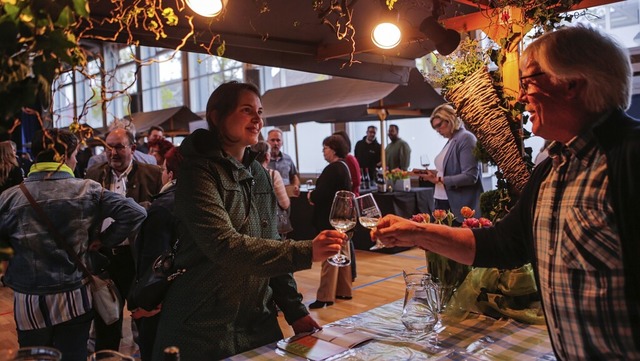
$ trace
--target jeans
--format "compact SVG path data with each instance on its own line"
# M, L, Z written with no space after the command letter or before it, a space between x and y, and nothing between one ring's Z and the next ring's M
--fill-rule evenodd
M62 361L86 361L88 356L87 345L91 323L94 317L94 310L72 319L66 322L45 328L25 331L17 330L19 347L46 346L53 347L62 352Z

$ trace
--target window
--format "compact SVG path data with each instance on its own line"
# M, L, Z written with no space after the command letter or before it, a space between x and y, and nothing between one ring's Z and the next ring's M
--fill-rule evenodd
M206 104L210 95L216 87L223 83L234 80L243 81L243 64L237 61L215 56L189 53L188 60L190 75L189 87L191 101L190 105L190 109L195 112L202 112L206 111Z

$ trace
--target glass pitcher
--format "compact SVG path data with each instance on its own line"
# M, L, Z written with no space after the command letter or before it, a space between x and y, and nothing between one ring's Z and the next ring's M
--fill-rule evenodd
M407 273L403 271L406 287L402 314L401 320L407 330L415 332L431 332L439 319L439 312L440 305L438 287L431 279L431 275L423 273Z

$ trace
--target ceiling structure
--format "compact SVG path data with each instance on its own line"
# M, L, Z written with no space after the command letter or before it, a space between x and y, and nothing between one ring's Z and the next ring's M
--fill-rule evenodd
M403 35L400 45L393 49L385 50L377 48L370 39L371 28L390 12L385 9L385 0L228 0L223 15L217 18L205 18L195 14L184 4L184 0L124 0L89 0L91 27L89 31L85 22L78 30L86 30L85 34L117 42L137 42L141 45L175 49L182 44L182 51L216 54L219 45L224 41L224 57L251 64L264 65L343 77L401 84L408 84L411 69L415 68L415 59L434 51L434 42L418 30L422 21L433 14L435 5L437 19L448 28L461 32L500 27L500 11L490 7L491 0L398 0L394 5ZM177 26L164 26L166 38L158 38L138 21L137 26L129 26L129 32L121 30L121 24L112 21L114 12L134 4L143 10L156 3L173 7L179 20ZM618 0L583 0L574 9L607 4ZM336 35L345 29L345 22L350 16L354 31L348 31L346 38L341 39ZM185 16L193 16L193 35L184 40L192 30ZM322 20L341 25L339 29L334 29ZM332 10L343 9L342 14Z
M337 31L323 23L320 9L314 10L313 1L295 0L229 0L221 18L212 19L194 15L187 7L176 13L180 15L193 15L194 33L181 50L204 53L209 52L215 54L217 46L224 40L224 57L251 64L264 65L343 77L402 84L408 84L410 70L415 68L415 60L435 50L434 43L418 30L422 21L433 14L432 0L400 0L395 5L403 34L403 42L394 49L386 50L376 48L371 40L371 30L388 11L384 5L384 0L356 0L337 2L351 4L352 24L355 31L342 40L338 39ZM177 26L165 26L166 38L156 39L154 34L141 28L131 28L131 39L143 45L176 49L190 29L187 22L181 20ZM119 24L109 22L116 5L110 0L91 0L90 5L93 28L85 34L106 38L112 38L119 28ZM465 0L458 2L443 2L441 19L477 12L479 8ZM324 17L334 23L345 20L336 13L330 13ZM116 42L126 42L130 36L123 30L118 37L112 39ZM116 3L131 4L137 0L123 0ZM168 7L172 0L164 0L163 5ZM326 7L331 1L318 2Z
M425 81L417 69L412 69L408 85L402 85L343 78L336 78L293 86L277 88L266 91L262 98L266 125L278 126L310 121L323 122L369 121L381 119L377 111L385 112L383 116L387 120L416 117L427 117L437 105L444 103L444 99Z

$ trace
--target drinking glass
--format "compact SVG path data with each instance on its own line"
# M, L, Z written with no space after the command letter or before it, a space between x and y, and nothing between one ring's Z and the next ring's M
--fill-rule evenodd
M112 350L102 350L94 353L89 356L88 361L135 361L134 358Z
M356 198L356 202L358 209L359 221L362 226L368 229L372 229L376 227L377 224L381 217L381 212L372 194L368 192L368 194L363 195ZM369 249L372 250L376 250L384 248L384 244L377 239L376 240L376 244Z
M421 155L420 156L420 162L423 167L427 170L431 163L430 160L429 156L427 154L423 154Z
M356 225L357 220L357 210L355 198L355 194L349 191L339 191L335 194L329 218L330 224L337 230L342 233L345 233L350 230ZM348 266L351 262L350 258L344 253L344 247L341 247L337 254L328 259L328 263L335 266L340 267Z

